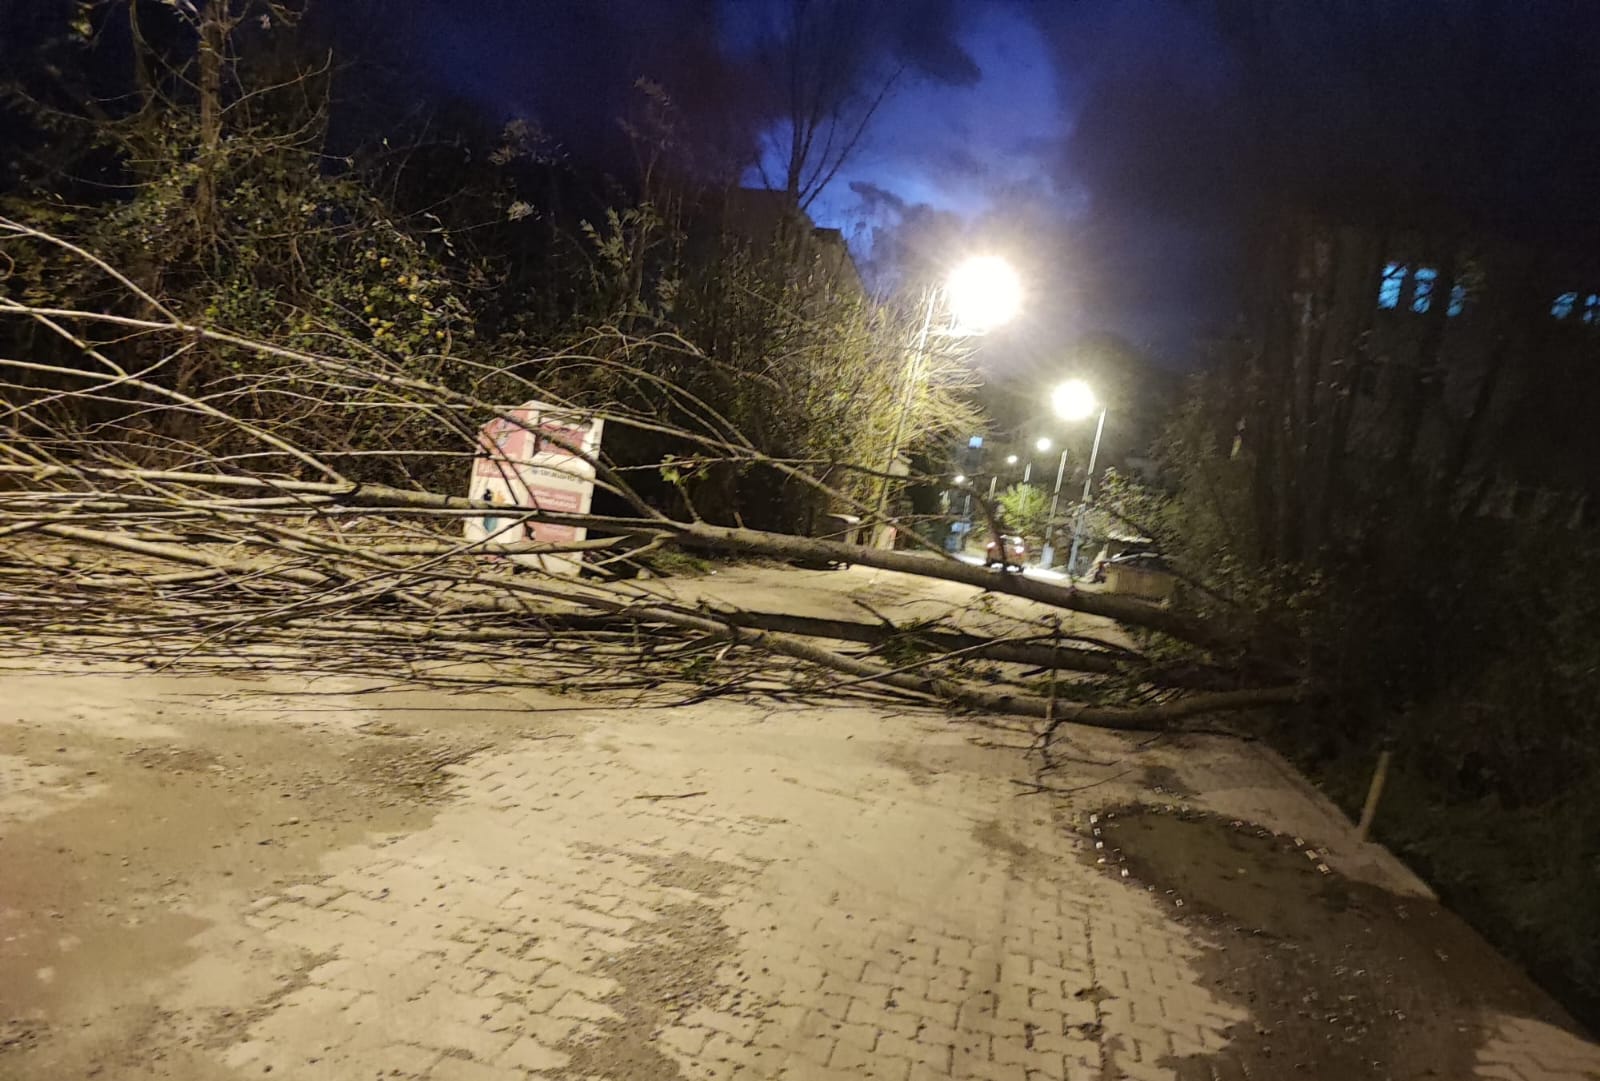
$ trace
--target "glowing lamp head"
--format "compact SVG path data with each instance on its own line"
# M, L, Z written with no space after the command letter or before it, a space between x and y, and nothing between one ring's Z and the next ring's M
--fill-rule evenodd
M1053 391L1051 399L1053 409L1057 416L1065 420L1074 421L1083 419L1093 414L1100 407L1092 390L1087 383L1079 379L1073 379L1062 384Z
M995 256L984 256L968 260L952 272L947 283L947 298L958 329L967 333L980 333L1006 323L1016 315L1021 305L1022 293L1020 281L1015 272L1005 260Z
M1036 450L1041 453L1048 452L1052 446L1052 441L1046 437L1040 437L1035 443Z

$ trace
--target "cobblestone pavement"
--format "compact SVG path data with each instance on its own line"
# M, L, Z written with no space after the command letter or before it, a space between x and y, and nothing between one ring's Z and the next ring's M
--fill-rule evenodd
M1227 1076L1228 1031L1249 1013L1208 993L1195 967L1205 943L1152 896L1097 869L1074 829L1086 810L1117 800L1189 791L1195 803L1316 837L1345 871L1415 890L1394 863L1355 846L1342 824L1270 755L1216 740L1131 754L1128 740L1084 732L1074 749L1096 764L1063 768L1061 787L1095 786L1065 799L1019 795L1028 766L1005 736L927 714L888 716L861 708L769 708L714 703L676 710L571 710L541 714L536 730L507 728L450 766L429 818L337 843L270 888L172 897L187 923L182 954L99 991L109 1010L146 1002L151 1010L138 1036L108 1034L85 1061L97 1076L473 1081L836 1078L1152 1079L1174 1077L1186 1056L1215 1055L1212 1076ZM1545 1023L1490 1017L1475 1076L1530 1081L1600 1077L1600 1049ZM571 705L534 696L357 695L344 685L317 708L351 729L431 714L434 728L479 709L478 725L516 717L521 706ZM35 750L0 768L0 832L26 815L38 829L117 790L119 775L97 776L69 790ZM53 1081L50 1051L68 1007L30 1006L26 987L0 1002L46 1035L0 1053L0 1077ZM0 902L0 949L17 948L33 914ZM139 730L140 746L193 743L179 716L164 731ZM214 707L227 688L212 681L186 708ZM134 677L120 693L155 700L148 677ZM274 723L293 718L293 696L276 699ZM131 1039L144 1049L136 1070L124 1053ZM270 723L234 712L236 724Z

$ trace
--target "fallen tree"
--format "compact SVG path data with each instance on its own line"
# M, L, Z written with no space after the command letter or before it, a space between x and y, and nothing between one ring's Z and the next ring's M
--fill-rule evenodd
M590 513L478 501L430 487L371 481L368 460L483 460L478 431L491 420L522 424L506 404L535 399L692 448L697 461L771 473L875 524L875 513L823 479L840 469L770 458L702 401L663 416L565 396L576 371L627 372L683 405L682 391L628 364L631 355L660 344L603 328L577 350L509 370L449 357L430 358L426 376L363 343L342 340L326 354L293 349L182 319L94 255L2 219L0 232L58 245L116 282L143 315L108 314L0 297L0 320L25 323L50 349L0 360L4 442L0 447L0 583L13 650L58 650L67 638L111 656L160 664L243 656L252 648L349 657L408 676L452 662L514 663L572 689L645 689L694 699L711 693L884 694L930 700L979 714L1030 718L1046 740L1065 722L1159 731L1207 714L1284 706L1304 693L1282 649L1265 656L1227 626L1137 600L972 566L937 550L894 551L668 516L628 480L641 467L540 435L593 467L596 487L629 513ZM773 561L848 564L893 573L908 598L918 582L941 585L938 614L862 621L748 607L632 576L669 548ZM491 515L524 526L583 527L587 539L550 543L464 539L460 522ZM172 361L196 348L247 358L213 386L180 389L164 376ZM418 415L433 418L436 443L372 444L388 416L415 441ZM278 419L317 413L364 417L360 436ZM548 563L555 556L582 563L582 576ZM560 370L561 386L542 384L539 372Z

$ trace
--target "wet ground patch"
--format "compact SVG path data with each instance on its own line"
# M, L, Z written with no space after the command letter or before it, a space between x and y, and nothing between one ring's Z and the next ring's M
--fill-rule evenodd
M1166 796L1181 799L1193 798L1200 793L1189 787L1179 772L1171 766L1154 764L1150 764L1142 767L1140 780L1143 785L1157 796Z
M1227 1047L1215 1055L1193 1055L1165 1062L1184 1081L1239 1076L1289 1076L1317 1081L1343 1081L1350 1078L1451 1078L1472 1076L1488 1011L1524 1016L1571 1028L1557 1007L1452 913L1425 899L1404 897L1346 878L1329 868L1315 845L1248 823L1181 808L1134 806L1109 810L1091 818L1096 860L1110 873L1154 894L1197 930L1205 948L1198 966L1203 987L1249 1012L1251 1020L1230 1027Z
M558 1048L570 1061L551 1076L576 1081L602 1076L651 1081L684 1081L686 1075L660 1038L666 1027L679 1023L695 1006L714 1003L723 1011L759 1019L759 1010L743 1001L743 991L730 991L717 982L718 969L736 956L737 943L718 906L726 885L747 880L749 872L739 867L682 853L657 857L628 852L626 859L651 869L650 884L685 891L693 898L659 907L653 920L639 923L623 936L633 942L629 948L601 957L592 973L615 981L616 987L598 1000L611 1014L596 1021L591 1034L566 1040ZM593 854L605 851L595 846L579 846Z
M201 936L223 910L319 874L321 857L376 833L396 833L425 827L450 776L440 764L455 760L459 743L435 738L385 742L339 730L287 723L253 724L222 718L212 697L167 713L170 732L118 737L119 716L109 705L82 727L0 724L0 757L50 764L60 774L37 790L49 814L0 820L0 1079L104 1078L179 1081L217 1076L207 1047L251 1018L212 1011L210 1003L229 1002L239 986L283 976L292 990L298 971L263 973L280 961L258 956L262 969L236 973L223 966L201 969L184 991L207 1004L191 1012L185 1027L156 1004L152 987L170 988L199 956ZM125 711L134 717L149 704L132 685ZM94 785L93 798L70 798L86 780ZM21 705L47 716L48 703Z

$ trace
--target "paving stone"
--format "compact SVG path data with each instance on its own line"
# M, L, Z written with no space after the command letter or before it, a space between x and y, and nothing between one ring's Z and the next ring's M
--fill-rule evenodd
M496 1065L528 1071L553 1071L563 1069L571 1059L569 1054L555 1049L533 1038L523 1037L513 1042L496 1060Z
M1226 1028L1250 1019L1246 1011L1209 993L1194 967L1203 947L1151 897L1078 860L1078 841L1045 804L1017 798L1012 783L1030 768L1015 752L972 747L967 730L938 719L872 714L862 708L755 707L713 702L677 711L584 711L563 719L576 739L502 741L449 769L452 784L425 828L325 854L318 874L237 904L195 947L248 971L274 956L275 990L226 1004L247 1021L238 1042L213 1052L217 1067L245 1076L374 1078L392 1071L433 1081L526 1081L543 1073L565 1078L581 1047L666 1052L689 1081L800 1079L1039 1081L1170 1078L1169 1056L1213 1055L1226 1077ZM1577 1081L1600 1074L1600 1049L1577 1037L1517 1018L1491 1019L1475 1076L1509 1081ZM1317 835L1313 802L1249 750L1233 749L1239 762L1214 767L1241 798L1268 800L1286 825ZM639 801L639 795L701 792L687 801Z

